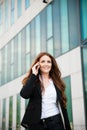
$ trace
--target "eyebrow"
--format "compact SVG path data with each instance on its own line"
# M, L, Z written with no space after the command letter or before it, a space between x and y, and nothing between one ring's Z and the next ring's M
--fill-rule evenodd
M47 60L47 62L51 62L51 60ZM41 62L42 62L46 60L41 60Z

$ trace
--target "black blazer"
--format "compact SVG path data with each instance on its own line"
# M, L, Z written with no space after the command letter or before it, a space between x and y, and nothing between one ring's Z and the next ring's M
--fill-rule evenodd
M21 125L26 128L29 128L29 125L34 123L38 123L40 121L41 113L41 106L42 102L41 89L40 85L37 81L36 83L37 76L36 76L33 74L31 74L31 75L25 86L21 89L20 94L23 98L28 99L29 99L29 102L25 112L24 116L22 120ZM57 94L57 103L59 100L62 110L62 111L64 118L66 130L71 130L69 121L67 112L66 108L63 107L61 99L61 93L57 87L55 86Z

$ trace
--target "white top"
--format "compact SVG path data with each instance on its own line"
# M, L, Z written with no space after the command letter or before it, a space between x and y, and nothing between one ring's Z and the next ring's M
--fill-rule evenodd
M49 84L45 89L44 95L43 93L42 96L42 108L41 119L56 115L57 113L58 115L59 111L56 103L57 95L55 88L55 87L52 80L49 80Z

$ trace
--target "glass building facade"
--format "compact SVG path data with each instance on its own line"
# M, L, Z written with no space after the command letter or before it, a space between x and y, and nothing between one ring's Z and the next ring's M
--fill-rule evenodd
M69 115L69 119L73 130L80 130L80 128L84 130L86 130L87 128L87 68L87 61L85 57L87 57L87 12L87 0L51 0L53 1L48 0L50 1L46 4L42 2L40 3L44 6L38 8L42 8L31 20L26 22L25 26L21 27L20 31L15 34L1 47L0 48L0 91L4 94L3 88L23 76L28 71L31 64L32 64L33 60L38 53L44 51L48 52L53 55L56 59L60 58L60 60L62 56L66 56L66 54L70 54L72 51L73 53L76 48L79 48L80 52L80 57L81 61L80 66L81 66L82 86L82 92L83 96L82 96L84 116L84 121L78 120L78 123L74 118L74 103L75 98L77 101L77 98L73 97L72 90L73 92L72 80L72 76L71 78L72 73L63 76L65 82L67 87L66 88L66 94L68 98L68 103L67 107ZM2 113L0 117L1 124L0 128L3 130L21 130L24 128L21 128L20 123L23 115L22 114L26 106L27 102L20 98L19 93L19 91L14 92L7 97L6 94L4 97L0 97L0 103L1 109L0 113ZM35 3L39 4L38 0L32 1L34 0L2 0L0 3L0 36L1 38L9 32L9 30L15 26L16 22L20 20L20 19L24 20L23 17L24 13L28 13L27 12ZM33 10L31 10L31 14L34 15ZM80 122L82 123L82 126L78 126ZM2 41L0 43L3 44ZM78 59L78 57L74 58ZM6 91L6 87L4 90ZM13 111L15 111L14 115ZM76 64L78 63L73 63Z

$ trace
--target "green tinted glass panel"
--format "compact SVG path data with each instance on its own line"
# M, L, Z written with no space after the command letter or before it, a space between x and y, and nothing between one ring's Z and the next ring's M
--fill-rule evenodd
M67 5L67 1L65 0L60 0L60 8L61 12L60 10L61 14L61 40L62 44L61 42L61 47L62 51L61 49L62 53L63 53L69 50L69 39L68 34L69 36L68 31L68 12L67 8L68 10Z
M29 100L29 99L26 99L25 102L25 110L28 104Z
M66 91L67 101L67 107L69 119L71 126L72 128L73 123L72 110L72 103L71 92L71 88L70 77L68 77L64 78L64 80L66 85L66 89L65 93Z
M80 0L80 5L81 9L80 7L81 13L81 23L82 27L81 25L82 29L82 38L83 40L87 38L87 0Z
M18 93L17 98L17 109L16 113L17 111L16 118L16 130L20 130L20 117L21 119L20 114L20 109L21 111L20 106L20 95Z
M6 99L3 99L3 103L2 114L2 130L5 130L6 126Z
M9 100L9 130L12 130L12 122L13 110L13 97L10 97Z

